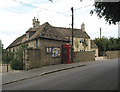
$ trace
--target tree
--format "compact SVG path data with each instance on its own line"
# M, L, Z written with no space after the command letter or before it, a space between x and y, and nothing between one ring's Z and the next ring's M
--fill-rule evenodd
M99 18L105 17L103 18L108 22L110 23L108 24L115 24L120 21L120 2L95 2L94 5L95 9L91 10L90 14L93 14L95 12Z
M120 38L118 38L110 37L109 39L104 37L100 38L95 38L94 42L95 42L98 47L99 53L99 55L103 55L104 52L109 51L120 50Z
M0 39L0 64L2 60L2 41Z
M11 68L17 70L23 70L24 65L23 60L24 50L28 47L26 45L22 44L18 47L20 48L18 49L14 52L12 53L14 53L14 57L12 61L10 63Z
M4 64L9 63L9 60L10 62L13 58L13 53L10 51L6 51L8 50L4 49L4 44L3 46L1 39L0 42L0 60L1 58L0 62L1 60L3 64L6 63Z

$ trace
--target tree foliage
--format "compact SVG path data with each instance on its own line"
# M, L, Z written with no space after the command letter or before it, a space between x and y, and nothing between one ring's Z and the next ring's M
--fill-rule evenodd
M10 63L10 65L12 69L18 70L22 70L24 65L23 60L23 54L24 50L28 47L27 46L23 44L21 45L20 45L19 49L17 49L14 53L13 51L14 57L13 59Z
M120 2L95 2L94 5L95 9L91 10L90 14L91 12L91 14L96 13L99 18L105 17L103 18L110 24L115 24L120 21Z
M23 70L23 65L21 61L17 59L14 59L10 64L11 68L15 70Z
M95 42L98 47L99 51L99 55L103 55L103 52L109 51L120 50L120 38L118 38L110 37L109 39L104 37L102 38L95 38L94 42Z
M8 50L4 49L4 44L3 46L1 39L0 41L0 53L2 56L1 55L2 61L2 63L9 63L9 61L11 61L13 57L13 55L11 51L6 51Z

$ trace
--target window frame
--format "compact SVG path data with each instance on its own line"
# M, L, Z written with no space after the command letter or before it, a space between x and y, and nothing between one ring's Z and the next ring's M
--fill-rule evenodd
M82 43L84 39L79 39L79 42Z

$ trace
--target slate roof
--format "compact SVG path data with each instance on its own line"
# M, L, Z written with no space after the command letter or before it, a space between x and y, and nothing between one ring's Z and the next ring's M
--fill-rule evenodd
M29 28L26 32L30 32L31 31L36 32L39 28L40 27L36 28L31 28L33 27Z
M91 42L91 48L98 48L94 41L92 39Z
M65 37L72 37L72 30L71 28L66 28L58 27L54 27L55 30L59 32ZM75 29L73 30L74 32L74 37L83 38L90 38L88 34L84 31L83 33L81 30L82 29Z
M34 32L36 33L29 39L31 40L35 38L40 37L51 39L59 40L68 41L68 40L65 36L64 37L62 33L58 31L47 22L42 25L41 26L38 30L39 31Z
M33 40L39 37L44 38L56 40L63 41L70 41L65 37L71 37L72 35L72 29L70 28L54 27L52 26L47 22L41 25L37 28L31 28L26 31L27 32L34 31L35 33L28 39L30 40L26 40L28 41ZM74 37L85 38L90 38L86 32L82 32L81 29L74 29ZM26 42L25 38L26 36L26 34L23 35L19 37L13 42L8 46L8 48L24 42Z

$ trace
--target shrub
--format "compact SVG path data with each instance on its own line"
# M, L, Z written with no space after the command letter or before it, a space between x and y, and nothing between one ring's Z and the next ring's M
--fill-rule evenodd
M23 70L23 65L22 61L16 59L10 62L10 64L11 68L15 70Z
M2 61L2 64L6 64L10 62L4 61Z

